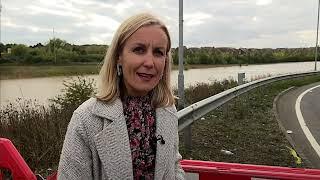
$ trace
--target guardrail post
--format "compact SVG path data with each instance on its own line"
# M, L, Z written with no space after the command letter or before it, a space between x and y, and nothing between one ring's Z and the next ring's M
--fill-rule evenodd
M238 73L238 85L240 85L244 84L245 74L246 73Z
M191 152L192 144L192 134L191 125L187 126L184 130L184 141L186 152L189 153Z
M192 124L190 124L190 125L184 128L183 131L183 141L186 152L189 153L191 152L192 144L192 133L191 128ZM178 104L178 110L180 110L184 108L184 104ZM182 102L184 102L183 100Z

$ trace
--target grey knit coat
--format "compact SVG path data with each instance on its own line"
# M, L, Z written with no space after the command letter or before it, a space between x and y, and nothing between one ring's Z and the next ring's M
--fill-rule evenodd
M98 100L94 97L85 102L75 110L68 127L61 154L58 170L58 179L62 180L66 179L71 180L75 179L80 180L86 180L93 179L98 180L103 179L117 179L122 180L129 179L133 179L132 161L126 122L123 113L122 103L120 99L108 104ZM155 180L166 179L184 179L184 172L180 165L181 156L178 150L178 120L175 107L156 108L156 134L162 136L166 144L157 143L155 171Z

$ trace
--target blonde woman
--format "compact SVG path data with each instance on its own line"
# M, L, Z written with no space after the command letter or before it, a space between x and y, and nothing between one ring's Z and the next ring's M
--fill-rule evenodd
M100 83L97 96L86 101L75 110L68 127L63 146L58 169L58 179L184 179L184 172L180 165L181 156L178 150L178 122L176 110L174 106L174 98L170 84L171 56L170 52L171 46L170 36L167 28L157 17L147 13L143 13L131 17L122 23L115 34L104 60L100 73Z

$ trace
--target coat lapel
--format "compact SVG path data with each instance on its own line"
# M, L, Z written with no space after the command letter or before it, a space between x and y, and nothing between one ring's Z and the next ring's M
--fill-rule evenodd
M111 104L106 104L102 102L97 101L97 103L92 111L97 115L105 119L103 130L97 134L94 138L99 156L107 176L113 179L133 179L132 163L131 152L129 144L129 141L125 119L123 115L123 110L121 100L117 99L116 101Z
M165 165L166 161L168 148L168 140L165 144L161 144L158 140L157 145L156 155L155 174L155 178L153 179L163 179L164 173L165 173L166 163ZM159 136L161 135L165 141L169 139L170 137L167 136L166 130L167 128L165 127L169 124L167 122L169 118L168 117L168 113L166 109L164 108L157 108L156 111L156 135Z
M103 130L94 137L98 153L104 169L106 171L106 175L112 179L133 179L132 159L130 146L126 123L125 119L123 115L123 109L121 100L117 98L112 104L106 104L102 102L97 101L95 106L93 107L92 112L96 115L105 119L104 124ZM170 118L171 110L168 108L156 108L156 135L161 135L165 141L169 139L167 131ZM164 144L159 143L161 142L157 142L156 160L155 169L155 174L154 179L163 179L165 173L166 165L166 160L168 152L168 141Z

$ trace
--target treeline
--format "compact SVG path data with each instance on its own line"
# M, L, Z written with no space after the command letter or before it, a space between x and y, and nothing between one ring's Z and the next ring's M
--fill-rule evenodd
M262 49L250 48L238 48L240 49L232 48L227 48L203 47L201 48L184 48L184 58L185 64L243 64L256 64L269 63L292 62L310 61L314 60L314 56L315 48L279 48L275 49L267 48ZM174 64L178 64L178 48L173 50L173 60Z
M63 40L56 38L50 40L47 44L43 45L44 44L39 43L33 46L28 46L21 44L8 44L4 45L0 43L0 47L1 55L0 64L6 63L13 64L66 64L74 62L100 62L102 61L107 48L107 45L74 45L69 43Z
M106 52L108 45L74 45L60 39L56 38L51 40L45 45L39 43L33 46L28 46L21 44L7 44L5 45L0 43L1 56L0 63L26 64L64 64L78 62L84 62L88 63L93 62L101 62ZM184 63L192 65L193 64L251 64L272 63L287 62L314 61L314 54L315 48L279 48L275 49L267 48L263 49L249 48L218 48L212 47L190 48L184 47ZM178 48L172 48L173 62L176 66L178 63Z

